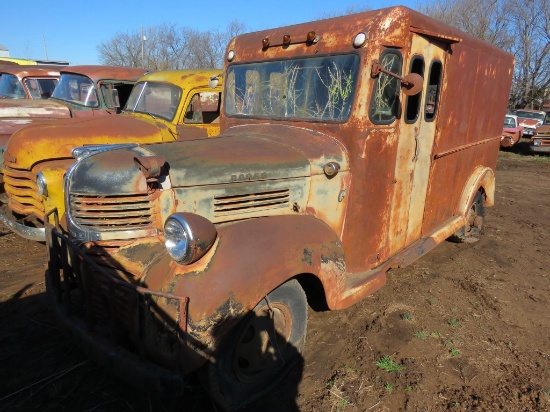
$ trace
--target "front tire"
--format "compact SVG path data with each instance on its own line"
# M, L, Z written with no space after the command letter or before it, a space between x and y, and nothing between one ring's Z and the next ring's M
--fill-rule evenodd
M234 329L222 343L214 356L214 361L207 364L201 372L203 383L216 403L227 410L234 410L242 407L261 397L272 389L300 358L304 346L307 327L307 302L305 294L297 280L290 280L269 293Z

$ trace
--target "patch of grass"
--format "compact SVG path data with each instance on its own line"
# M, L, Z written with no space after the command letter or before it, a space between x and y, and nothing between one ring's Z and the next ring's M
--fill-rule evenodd
M448 340L444 342L444 346L447 347L451 346L452 345L452 341L450 340Z
M550 156L542 156L534 155L536 156L532 156L530 159L535 162L550 162Z
M412 385L407 385L404 390L408 393L413 392L414 389Z
M390 393L395 389L394 385L390 383L386 383L384 386L385 390Z
M355 372L357 369L355 365L353 365L345 364L342 368L343 371L351 372Z
M326 382L326 386L329 388L332 388L334 386L335 382L335 380L333 379L331 379Z
M401 319L407 321L411 320L413 319L413 315L409 313L404 313L400 315Z
M438 338L442 338L444 337L442 333L438 332L431 332L430 335L432 337Z
M422 339L426 338L427 334L427 332L423 331L418 331L414 334L418 339Z
M452 358L459 357L460 355L460 354L459 350L455 348L451 348L449 351L450 354Z
M452 319L448 321L448 325L452 327L456 327L460 325L459 321L456 319Z
M337 411L340 411L342 407L344 407L351 404L350 403L346 398L341 398L336 401L336 405Z
M390 356L384 356L378 360L375 364L386 372L391 373L400 371L404 369L401 365L397 364Z
M434 298L430 298L432 299L428 299L428 303L430 306L434 306L437 302L438 301Z

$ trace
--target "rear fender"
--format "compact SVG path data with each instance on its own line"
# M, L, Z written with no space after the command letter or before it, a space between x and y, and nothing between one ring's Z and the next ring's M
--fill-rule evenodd
M495 183L494 171L489 167L478 166L471 175L466 184L463 190L458 207L457 214L460 216L466 216L469 209L477 192L482 188L485 195L485 206L490 207L494 205Z

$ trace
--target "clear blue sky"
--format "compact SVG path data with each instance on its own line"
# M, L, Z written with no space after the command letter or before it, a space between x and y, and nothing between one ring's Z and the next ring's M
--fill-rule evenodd
M373 2L345 0L283 1L258 2L241 0L178 1L156 0L146 3L149 7L137 6L140 2L125 0L114 1L96 0L87 2L79 0L51 2L28 0L23 3L15 0L4 0L1 7L0 42L10 53L10 57L36 59L46 59L44 39L49 59L69 61L72 65L83 64L98 64L97 44L108 41L117 33L132 33L138 31L141 26L147 27L168 23L199 30L215 28L225 29L230 21L235 19L247 25L249 31L253 31L305 22L344 12L350 8L370 7L376 9L400 4L413 8L417 5L414 0L404 0L400 1L384 0Z

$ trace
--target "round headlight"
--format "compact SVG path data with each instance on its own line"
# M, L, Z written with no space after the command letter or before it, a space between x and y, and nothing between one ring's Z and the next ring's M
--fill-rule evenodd
M234 50L230 50L227 55L227 60L230 62L234 60L236 54Z
M38 191L38 195L43 196L48 196L48 193L46 180L42 172L38 172L36 178L36 182Z
M537 139L533 140L533 145L535 146L539 146L541 145L541 141Z
M164 227L165 245L168 252L173 259L179 262L185 262L190 254L190 243L193 241L191 232L186 221L181 216L176 214L171 216L167 219Z
M215 227L210 221L203 217L190 213L174 213L168 217L164 225L165 247L172 258L178 262L185 264L193 263L202 257L210 248L213 244L217 236L217 232Z

